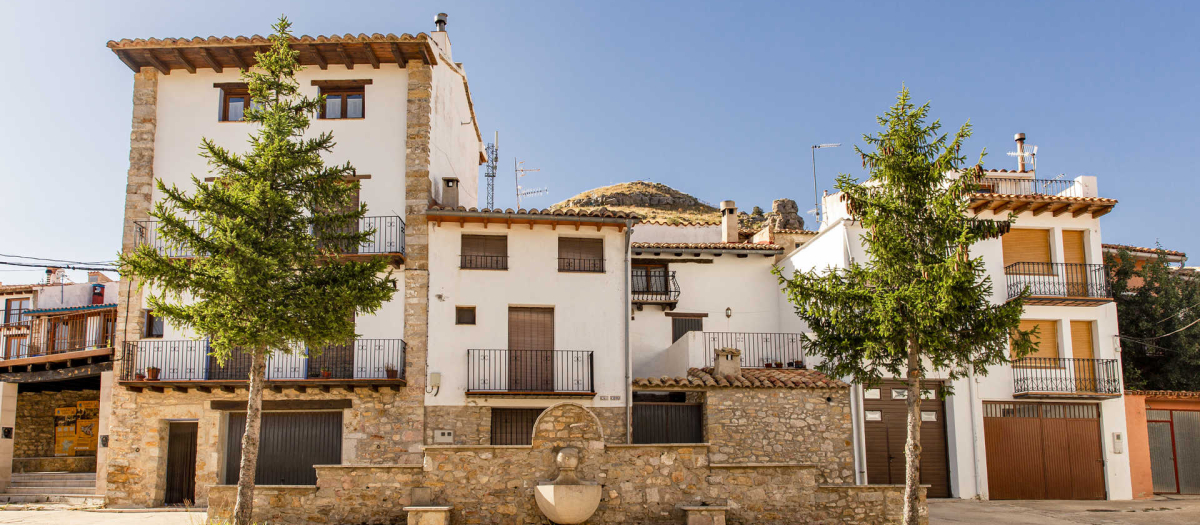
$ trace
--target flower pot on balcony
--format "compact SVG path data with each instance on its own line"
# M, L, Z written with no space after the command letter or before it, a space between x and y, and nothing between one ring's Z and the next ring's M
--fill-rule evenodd
M144 373L138 372L139 373L135 373L134 378L135 381L144 381L146 380L146 376Z
M160 370L158 367L148 367L147 370L147 379L150 381L155 381L159 380Z
M768 362L764 364L765 368L773 368L775 364Z
M332 373L331 370L327 369L321 369L320 373L320 377L323 379L328 379L332 377Z
M387 379L398 379L398 370L393 368L386 368L385 371Z

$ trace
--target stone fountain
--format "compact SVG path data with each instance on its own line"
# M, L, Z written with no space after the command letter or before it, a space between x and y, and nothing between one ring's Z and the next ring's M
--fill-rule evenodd
M595 513L602 496L602 487L594 482L579 481L575 472L579 463L579 449L572 447L565 447L556 452L555 461L558 468L558 477L551 481L544 481L535 488L535 498L540 511L555 524L566 525L583 523Z

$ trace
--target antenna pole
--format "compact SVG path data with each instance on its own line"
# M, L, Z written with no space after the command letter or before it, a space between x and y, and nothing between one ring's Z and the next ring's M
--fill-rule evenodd
M814 182L814 214L818 223L816 228L820 228L821 216L820 200L819 196L815 160L815 152L818 147L814 145L811 149L812 155L813 180Z
M498 159L498 131L496 131L493 143L488 145L486 149L487 161L485 172L485 176L487 184L486 199L486 207L489 211L494 208L494 203L495 179L497 175Z

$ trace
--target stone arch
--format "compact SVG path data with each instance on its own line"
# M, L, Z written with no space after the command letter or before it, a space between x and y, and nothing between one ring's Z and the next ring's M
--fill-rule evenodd
M569 445L580 446L586 449L603 449L605 440L603 425L594 413L582 405L572 402L561 402L545 409L535 421L532 432L531 444L534 449L548 449Z

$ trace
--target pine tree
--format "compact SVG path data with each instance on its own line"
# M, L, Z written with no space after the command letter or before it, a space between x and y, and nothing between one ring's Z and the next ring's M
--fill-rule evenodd
M353 313L373 313L394 295L396 283L382 258L360 261L340 259L338 254L369 240L374 231L358 231L357 223L366 213L366 206L351 206L358 182L346 182L354 172L352 165L326 166L320 156L331 151L335 141L328 131L311 138L302 138L324 100L300 96L294 73L300 71L296 51L289 48L290 22L283 16L274 26L269 51L256 53L257 67L243 74L253 101L244 118L255 127L248 154L234 153L205 138L200 148L217 178L209 184L192 175L193 192L155 181L162 198L150 214L159 221L158 234L171 245L196 254L194 259L167 258L147 245L119 258L123 269L157 292L148 297L149 306L175 326L188 328L209 340L213 355L223 364L235 350L250 355L247 413L233 522L240 525L251 523L266 361L275 353L290 353L299 345L313 349L354 339Z
M937 120L926 126L929 104L914 107L905 88L892 108L878 120L883 129L877 136L863 136L871 152L855 148L872 176L863 184L843 173L836 182L849 211L865 231L862 238L869 261L826 273L796 272L788 279L776 268L784 293L814 334L808 350L825 359L818 367L824 373L870 386L887 377L906 375L908 392L904 524L919 524L920 409L923 377L935 369L951 380L973 374L986 374L986 367L1007 362L1011 336L1014 358L1031 351L1031 333L1017 331L1025 296L999 305L991 303L992 287L981 256L972 258L968 252L972 244L1004 234L1013 220L997 221L974 218L967 213L967 194L975 190L982 175L982 161L964 170L965 157L960 154L962 143L971 133L968 122L949 141Z
M1122 341L1122 365L1125 388L1140 390L1200 390L1200 276L1192 272L1170 267L1165 253L1161 252L1138 268L1136 258L1125 249L1106 257L1112 291L1117 306L1119 329Z

